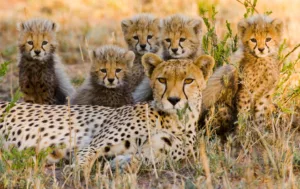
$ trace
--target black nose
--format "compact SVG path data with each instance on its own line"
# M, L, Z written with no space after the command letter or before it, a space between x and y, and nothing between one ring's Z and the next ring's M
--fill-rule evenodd
M35 54L38 55L42 52L39 50L34 50Z
M110 78L108 79L109 83L113 84L112 83L114 82L114 78Z
M140 46L143 50L144 49L146 48L146 44L140 44Z
M180 100L180 98L176 97L169 97L168 100L174 107Z
M261 52L263 52L265 48L259 48L257 49Z
M173 53L176 53L178 50L178 48L172 48L171 51L172 49Z

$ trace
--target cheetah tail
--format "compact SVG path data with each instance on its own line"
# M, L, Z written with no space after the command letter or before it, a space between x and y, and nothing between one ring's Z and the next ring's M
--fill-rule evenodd
M221 102L231 106L233 105L238 86L238 76L236 68L232 65L225 65L216 69L216 70L213 74L208 80L207 82L207 86L203 91L202 112L208 109L216 103Z

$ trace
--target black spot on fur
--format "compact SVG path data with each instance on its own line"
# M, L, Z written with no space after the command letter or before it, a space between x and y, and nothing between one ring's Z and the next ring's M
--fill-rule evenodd
M165 138L167 137L162 137L161 139L170 146L172 145L172 144L170 140L171 139Z
M129 149L130 147L130 143L127 139L125 142L125 148Z
M104 149L105 154L106 153L110 151L110 147L106 146Z

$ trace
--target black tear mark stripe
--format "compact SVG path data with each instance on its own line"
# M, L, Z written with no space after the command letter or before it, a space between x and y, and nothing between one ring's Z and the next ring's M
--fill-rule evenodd
M254 51L256 49L257 45L257 43L256 43L253 49Z
M183 88L182 89L185 96L188 101L188 98L185 91L185 84L183 84Z
M41 48L45 51L46 51L43 46L42 44Z
M147 37L147 45L148 43L151 48L151 45L149 41L148 36Z
M179 46L183 49L183 45L182 47L181 42L179 42Z
M165 88L163 93L161 97L162 100L166 92L168 85L167 84L167 80L165 84L164 83Z
M136 49L139 43L139 38L138 37L135 47Z
M270 49L268 45L267 46L267 42L265 42L266 47L268 48L268 52L270 52Z

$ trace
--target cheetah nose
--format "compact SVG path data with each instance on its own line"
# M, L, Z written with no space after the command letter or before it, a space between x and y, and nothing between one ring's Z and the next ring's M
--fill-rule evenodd
M258 50L262 53L263 52L265 48L258 48Z
M114 82L114 78L108 78L109 83L113 84L112 83Z
M178 50L178 48L172 48L171 51L172 49L173 53L176 53Z
M169 97L168 100L174 107L181 99L177 97Z
M38 55L42 52L39 50L34 50L35 54Z
M140 44L140 47L144 50L146 48L146 44Z

